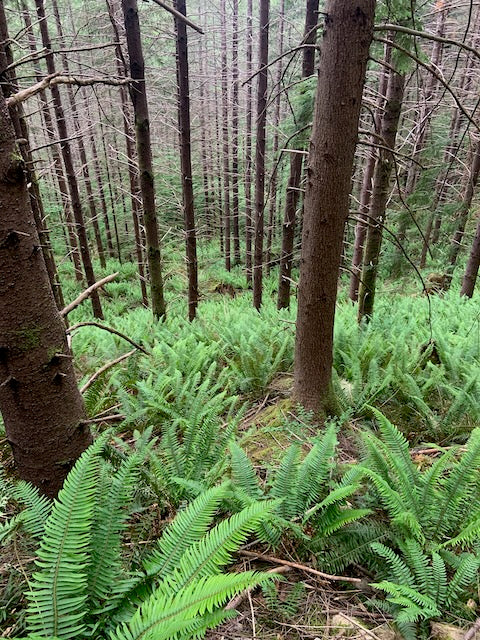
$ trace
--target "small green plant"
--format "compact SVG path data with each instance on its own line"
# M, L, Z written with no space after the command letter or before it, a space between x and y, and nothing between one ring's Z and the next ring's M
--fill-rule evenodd
M138 451L129 456L116 468L100 458L109 434L98 439L80 458L68 476L58 497L46 510L44 500L33 489L28 495L24 484L22 490L29 505L21 517L22 524L40 540L36 561L37 569L29 584L26 622L30 638L79 638L92 636L114 640L137 640L200 637L209 628L232 616L233 612L224 610L223 605L236 593L271 579L270 575L250 572L223 574L224 567L231 561L233 553L275 505L271 502L256 503L211 527L217 510L230 491L227 483L202 494L170 523L152 549L144 555L139 567L126 567L122 542L128 526L128 509L139 477L142 457ZM34 527L30 523L38 517Z

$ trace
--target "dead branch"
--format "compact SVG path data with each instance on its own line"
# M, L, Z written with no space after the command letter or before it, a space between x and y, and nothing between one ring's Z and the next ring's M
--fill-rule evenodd
M470 46L466 43L449 38L442 37L428 32L421 31L398 25L392 24L374 25L374 31L392 31L399 32L415 36L445 44L449 44L460 48L472 53L475 57L480 58L480 52L475 48Z
M244 556L257 559L263 561L289 567L314 575L324 580L346 582L359 585L363 585L365 580L346 576L337 576L321 572L309 566L277 558L276 557L259 553L247 551L240 551L239 553Z
M97 84L101 84L117 86L127 85L133 81L129 78L119 79L111 79L104 77L100 77L80 78L72 76L61 75L57 73L45 77L43 80L33 85L10 96L6 101L9 108L22 102L54 85L63 84L81 86L92 86Z
M112 361L108 362L95 372L84 385L80 388L80 393L84 394L101 375L106 371L127 358L136 353L136 349L134 349L129 352L123 355Z
M98 328L102 329L116 335L122 338L128 342L137 349L147 355L151 355L146 349L123 333L111 327L106 326L94 321L84 321L76 324L66 329L66 333L69 334L79 328L86 326L94 326Z
M245 598L247 598L253 589L247 589L236 596L226 605L225 610L231 610L235 609L242 603ZM280 574L285 573L291 570L291 567L285 566L277 567L270 569L267 573L276 574Z
M112 47L118 45L117 41L112 43L108 43L61 49L54 49L52 50L44 48L40 49L22 57L8 65L4 70L7 71L18 67L26 63L35 62L44 58L52 53L55 54L64 54L76 52L80 52L97 50Z
M464 640L472 640L476 637L476 633L480 630L480 618L478 618L474 624L467 632L464 636Z
M117 271L116 273L110 275L95 283L88 288L73 301L66 306L60 313L61 317L65 317L91 295L92 292L110 282L116 278L119 275Z
M191 21L184 15L168 4L162 0L153 0L156 4L168 11L170 13L177 19L183 22L195 30L203 36L204 32L201 28Z
M111 415L107 415L103 417L88 419L81 422L81 424L96 424L104 422L119 422L125 420L126 416L122 414L113 414Z

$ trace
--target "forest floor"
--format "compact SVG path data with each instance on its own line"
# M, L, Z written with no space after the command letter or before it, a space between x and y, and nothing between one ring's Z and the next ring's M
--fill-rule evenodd
M154 427L152 433L164 447L168 429L164 425L194 429L210 420L217 424L212 441L231 423L235 440L249 458L261 485L268 484L271 470L280 466L293 445L298 442L300 457L311 451L320 427L290 401L293 360L295 301L291 310L275 310L276 275L266 279L262 312L258 314L252 307L251 296L239 267L228 273L214 261L212 248L206 247L200 252L202 297L197 319L192 325L186 320L185 279L175 247L165 252L168 317L164 323L155 324L148 310L141 308L134 264L109 261L105 270L98 270L97 278L119 270L120 275L102 294L106 322L146 348L150 355L136 354L109 370L84 395L90 418L114 414L125 416L118 435L129 442L136 432ZM480 316L476 300L459 300L456 285L447 294L426 299L414 285L399 295L393 282L379 293L375 317L368 326L357 327L354 309L340 290L335 333L334 386L341 411L333 420L339 435L335 455L335 475L356 466L365 454L360 435L375 424L372 406L381 411L408 439L412 461L421 470L432 466L440 453L455 445L463 446L474 427L480 425L479 383L480 363ZM276 569L284 578L272 591L245 593L237 603L241 615L209 634L212 639L255 638L365 638L381 640L399 638L392 625L393 615L370 603L377 574L358 561L345 567L339 562L339 575L356 579L356 583L335 579L334 566L321 570L334 578L322 578L315 553L288 532L275 547L259 542L242 547L235 568ZM214 478L210 473L219 454L212 443L211 461L195 476L186 470L181 485L168 485L164 504L139 508L131 541L149 544L165 519L170 519L184 498L232 472L222 466ZM23 596L18 587L19 576L31 570L31 547L15 544L4 549L0 570L4 614L0 619L1 637L17 637L23 631ZM132 348L119 337L94 327L84 327L73 333L72 344L80 384L85 382L99 367ZM474 613L464 618L457 612L446 617L458 629L435 629L442 620L436 617L431 627L432 637L460 639L476 617ZM8 479L13 470L13 461L5 436L0 438L0 462ZM79 291L66 265L62 276L67 301L74 298ZM92 320L88 301L70 315L70 324ZM10 507L7 499L2 508L8 515ZM179 437L178 446L184 446L183 436ZM97 422L95 428L107 426Z

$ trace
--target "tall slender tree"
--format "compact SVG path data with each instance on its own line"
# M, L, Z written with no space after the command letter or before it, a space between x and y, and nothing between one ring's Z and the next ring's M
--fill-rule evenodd
M269 18L270 0L260 0L259 51L259 66L257 88L257 109L255 165L255 229L253 283L253 305L259 311L262 301L263 269L264 214L265 204L265 162L266 140L267 95L269 31Z
M147 251L150 279L152 307L154 317L160 319L166 315L166 305L164 296L160 246L156 216L153 167L150 132L149 114L145 80L144 62L138 13L137 0L122 0L122 8L124 16L131 77L133 81L129 88L135 116L135 127L141 192L143 205Z
M349 211L349 199L363 88L369 49L373 34L375 0L358 0L354 4L340 0L328 0L325 7L325 24L313 126L308 164L304 209L296 339L295 343L294 396L305 408L321 415L328 407L331 397L331 380L333 356L333 334L338 277L345 227Z
M183 201L186 248L186 257L188 280L188 315L190 322L195 318L198 301L198 275L193 185L191 153L190 100L187 28L184 21L176 19L176 31L178 98L178 110L180 130L180 147ZM176 0L176 8L182 15L186 16L186 0Z

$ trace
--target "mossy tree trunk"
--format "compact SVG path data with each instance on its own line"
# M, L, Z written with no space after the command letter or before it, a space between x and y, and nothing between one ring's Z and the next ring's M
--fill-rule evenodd
M325 26L319 70L318 84L308 165L304 209L296 339L295 346L294 397L303 407L320 415L327 409L331 398L331 380L333 357L333 334L339 270L345 227L348 216L354 158L366 68L373 31L375 0L358 0L354 4L341 0L328 0L325 7Z
M58 312L51 289L29 201L24 164L15 141L15 135L4 98L0 94L0 199L1 205L0 226L0 363L0 408L4 421L8 440L12 447L18 475L39 487L42 492L52 497L56 495L74 462L91 442L89 430L83 422L86 416L82 399L77 387L71 356L67 343L64 323Z

